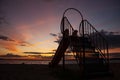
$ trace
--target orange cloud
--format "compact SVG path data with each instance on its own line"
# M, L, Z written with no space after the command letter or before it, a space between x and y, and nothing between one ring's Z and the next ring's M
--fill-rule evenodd
M49 43L53 41L51 39L50 41L49 35L50 37L49 33L53 31L54 26L53 22L54 23L56 24L57 20L56 22L56 17L52 15L51 16L51 17L46 18L42 19L38 19L34 21L29 24L28 23L22 24L20 24L14 25L14 30L7 35L11 36L9 37L15 41L0 41L0 43L1 47L2 47L9 50L9 51L13 51L18 52L24 50L22 51L26 50L25 51L31 50L29 51L33 50L33 51L37 49L39 51L46 51L50 50L53 45L52 46L48 46L52 44ZM29 46L26 48L18 47L19 46ZM34 47L32 47L28 48L31 44ZM29 42L33 43L32 44L28 43Z
M2 47L10 51L18 52L19 51L17 47L16 48L16 43L7 41L0 41L0 43L1 47Z
M111 48L113 49L109 49L109 53L120 53L120 48Z
M29 46L33 45L25 41L19 40L17 39L16 41L16 39L5 36L1 35L0 40L0 46L3 48L7 49L9 51L19 52L20 50L16 47L19 46Z
M32 33L30 31L30 26L28 25L18 25L16 28L17 32L18 30L17 34L14 34L14 38L21 40L26 41L32 38Z

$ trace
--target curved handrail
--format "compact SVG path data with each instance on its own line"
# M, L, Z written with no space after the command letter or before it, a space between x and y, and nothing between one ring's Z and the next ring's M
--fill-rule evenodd
M71 25L69 26L72 26L67 18L67 16L65 15L68 11L73 10L79 13L80 16L83 22L83 17L82 13L78 10L74 8L69 8L65 10L63 14L63 19L62 17L61 25L63 25L61 28L60 26L61 30L62 34L63 33L65 29L63 28L65 28L64 25L64 21L66 18L67 22ZM72 29L73 31L73 26Z
M75 30L74 29L67 18L68 17L63 17L61 21L60 30L61 28L61 33L63 33L64 32L66 27L65 24L69 23L68 24L67 26L70 32L72 34L71 32Z
M65 17L65 13L69 11L69 10L73 10L77 11L80 15L83 21L83 16L81 12L78 10L74 8L69 8L65 10L63 14L63 17Z

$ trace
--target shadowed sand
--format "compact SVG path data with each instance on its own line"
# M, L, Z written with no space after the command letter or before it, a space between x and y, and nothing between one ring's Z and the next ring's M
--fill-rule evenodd
M33 65L29 64L31 65L21 64L4 64L0 65L0 80L74 80L72 79L77 80L83 80L85 79L81 77L78 72L74 70L74 71L71 70L76 68L73 66L78 66L76 65L66 65L66 68L69 68L69 71L68 69L64 71L63 70L61 67L57 69L51 69L47 66L49 65L35 65L35 64ZM118 63L113 63L115 64L110 64L110 67L113 72L114 76L104 77L97 77L90 79L93 80L120 80L120 71L119 67L120 69L120 64Z

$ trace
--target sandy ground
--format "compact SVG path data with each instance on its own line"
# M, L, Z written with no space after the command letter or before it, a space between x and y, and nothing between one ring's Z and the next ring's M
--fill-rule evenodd
M71 66L73 65L70 66L66 65L66 70L64 70L60 67L56 69L52 69L47 66L49 65L32 65L18 64L20 65L16 64L12 65L8 64L0 65L0 80L120 80L120 64L114 63L115 64L110 64L110 68L113 73L113 76L102 77L88 78L87 79L80 76L79 75L79 70L78 72L76 68L76 71L73 71L71 70L76 67L73 67L78 65ZM68 68L70 69L67 69Z

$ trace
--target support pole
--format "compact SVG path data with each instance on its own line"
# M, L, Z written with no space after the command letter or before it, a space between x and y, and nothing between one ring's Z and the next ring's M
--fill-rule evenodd
M65 70L65 53L63 53L63 62L62 60L63 66L63 70ZM65 37L64 30L65 32L64 28L65 30L64 25L64 15L63 17L63 40Z
M82 19L82 35L83 39L82 40L83 44L82 48L83 46L83 73L85 73L85 38L84 33L85 35L84 30L84 21Z

